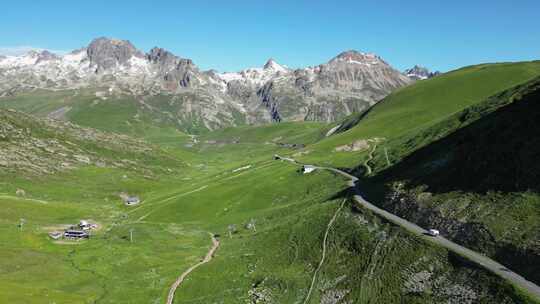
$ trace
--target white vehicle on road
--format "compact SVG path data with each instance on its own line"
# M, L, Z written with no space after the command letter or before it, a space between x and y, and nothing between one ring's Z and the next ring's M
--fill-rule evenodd
M440 234L439 230L433 229L429 229L428 232L429 235L432 236L439 236Z

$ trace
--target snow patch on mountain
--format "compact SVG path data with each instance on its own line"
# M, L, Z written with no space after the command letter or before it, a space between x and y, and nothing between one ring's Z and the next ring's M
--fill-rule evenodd
M38 58L34 56L31 55L33 54L25 54L27 55L19 56L7 56L3 59L0 62L0 66L9 68L13 68L31 65L35 64Z
M235 72L221 73L216 75L226 83L233 81L240 81L249 84L259 86L278 76L284 76L292 71L285 66L279 64L272 59L269 59L265 65L261 68L250 68L243 70L239 72Z

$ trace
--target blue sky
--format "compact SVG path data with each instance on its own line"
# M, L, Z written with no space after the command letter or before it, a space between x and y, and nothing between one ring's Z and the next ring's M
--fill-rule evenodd
M183 57L190 58L203 69L215 68L220 71L232 71L253 66L261 66L270 57L293 68L324 63L342 51L350 49L376 53L400 70L416 64L444 71L475 63L540 59L540 1L536 0L452 0L317 1L202 0L192 1L100 1L62 1L19 0L6 2L2 5L3 15L0 19L0 52L7 52L15 48L35 47L56 50L70 50L85 46L94 38L100 36L128 39L144 52L155 46L166 48Z

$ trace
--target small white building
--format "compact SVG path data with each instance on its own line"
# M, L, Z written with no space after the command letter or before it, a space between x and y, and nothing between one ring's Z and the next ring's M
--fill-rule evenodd
M428 232L429 235L434 236L439 236L440 234L439 230L433 229L429 229Z
M316 167L311 165L303 165L302 169L302 173L305 174L310 173L316 170Z

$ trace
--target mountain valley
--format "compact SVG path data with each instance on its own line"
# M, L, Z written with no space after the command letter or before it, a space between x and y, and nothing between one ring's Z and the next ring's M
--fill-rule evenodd
M241 303L539 303L539 280L540 196L538 192L538 124L540 89L540 61L478 64L439 74L418 66L401 73L375 54L347 50L319 66L293 69L269 59L263 67L224 73L200 70L193 61L156 47L145 54L125 39L96 38L86 47L60 56L48 50L0 58L0 303L165 303ZM465 247L504 266L499 270L454 250L445 240ZM54 238L84 222L94 223L87 239ZM391 220L391 216L425 229L435 229L440 236L417 233ZM357 202L360 195L383 211L377 213ZM354 182L339 172L352 175Z

